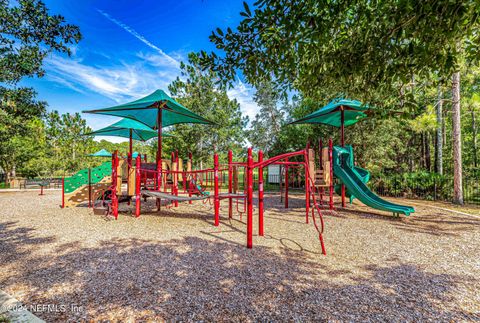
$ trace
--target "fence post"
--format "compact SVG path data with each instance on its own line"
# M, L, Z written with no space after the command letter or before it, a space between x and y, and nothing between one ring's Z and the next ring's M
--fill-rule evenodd
M218 171L219 167L218 154L214 154L214 196L215 222L215 226L219 226L219 209L220 205L219 196L219 184Z
M252 248L253 244L253 168L252 147L248 148L247 171L247 248Z
M259 236L264 236L264 194L263 173L263 167L259 167L258 170L258 175L259 205ZM263 152L261 149L258 153L258 161L260 164L263 160Z
M136 202L135 204L136 208L135 212L135 216L137 219L140 215L141 203L141 194L140 190L141 182L141 174L140 170L141 164L140 153L136 158L136 166L135 173L136 179L135 177L136 193Z

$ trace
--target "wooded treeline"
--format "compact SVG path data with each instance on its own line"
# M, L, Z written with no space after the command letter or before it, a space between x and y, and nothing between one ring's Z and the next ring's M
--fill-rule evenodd
M339 142L338 129L319 125L286 125L292 121L318 109L333 99L341 97L359 100L369 105L368 118L346 129L346 142L354 146L357 162L375 174L428 173L455 176L455 201L461 203L461 176L475 177L479 175L478 122L480 116L479 17L480 9L476 1L414 0L388 1L287 1L259 0L251 7L245 3L240 24L223 30L218 27L209 38L217 47L217 52L193 54L181 66L181 77L171 83L168 89L171 95L191 110L215 122L215 126L197 125L178 125L165 130L176 136L164 140L164 159L175 149L185 156L191 151L200 162L209 162L214 150L224 158L228 149L233 149L237 158L244 158L246 146L250 145L270 156L304 147L307 141L316 145L319 139L333 138L335 143ZM48 104L37 100L34 89L18 87L18 82L25 77L43 77L42 61L49 52L55 51L69 54L69 45L79 42L82 35L77 27L67 24L60 15L51 16L42 1L27 0L16 3L0 0L0 99L0 167L8 173L16 172L26 176L52 176L75 171L101 162L86 155L101 149L127 151L127 143L113 144L107 141L97 142L84 134L90 131L80 114L60 114L48 109ZM257 89L253 99L261 109L252 121L244 116L237 101L228 97L227 90L235 81L238 72ZM153 157L156 150L156 140L135 144L135 150Z

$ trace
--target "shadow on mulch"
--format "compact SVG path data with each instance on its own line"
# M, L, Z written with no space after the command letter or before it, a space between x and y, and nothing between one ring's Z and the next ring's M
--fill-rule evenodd
M453 236L457 236L461 233L474 231L476 226L480 226L480 220L472 217L462 216L457 215L453 216L449 219L445 214L438 213L438 211L432 210L433 213L427 215L425 214L413 214L408 217L403 216L395 217L391 215L372 212L368 212L346 208L338 209L338 212L353 215L356 217L365 218L366 220L374 218L374 219L389 222L398 229L414 233L423 233L438 236L444 235Z
M285 248L277 253L266 247L259 247L249 250L242 246L219 240L211 241L196 237L190 237L162 242L137 239L117 239L101 242L96 248L85 248L79 242L60 245L46 257L32 254L28 249L39 248L52 242L55 238L34 238L32 229L24 227L16 228L12 221L1 225L0 247L2 263L13 256L16 272L0 281L1 286L18 285L28 286L28 292L21 297L25 304L76 304L85 307L87 312L80 313L64 312L43 312L35 314L48 321L78 320L84 315L90 320L118 319L132 310L136 319L201 320L211 321L226 320L251 320L274 321L297 320L305 321L328 320L348 320L402 321L435 320L450 321L479 319L473 313L466 313L455 307L452 295L458 284L467 284L473 279L468 277L428 273L416 266L399 263L381 267L374 265L358 268L356 274L350 274L349 270L340 271L328 262L315 261L305 252ZM53 287L66 286L66 290Z

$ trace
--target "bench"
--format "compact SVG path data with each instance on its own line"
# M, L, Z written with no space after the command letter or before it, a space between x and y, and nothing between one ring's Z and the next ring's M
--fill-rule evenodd
M48 180L32 179L27 179L22 183L20 183L20 189L23 188L25 189L35 187L46 187L50 186L50 184Z

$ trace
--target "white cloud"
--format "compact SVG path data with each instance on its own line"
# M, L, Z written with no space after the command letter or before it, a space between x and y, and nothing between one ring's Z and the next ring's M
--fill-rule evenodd
M86 89L112 99L118 102L134 97L139 97L150 93L158 88L165 89L179 74L178 69L170 67L172 65L162 66L161 59L155 59L159 62L155 66L144 60L140 60L127 64L123 62L118 62L114 65L104 66L94 66L84 63L81 59L65 58L54 54L46 59L47 78L70 88L78 92L83 93ZM153 61L155 55L151 55Z
M148 40L142 35L129 26L118 20L113 17L107 13L99 9L96 10L109 20L117 25L145 44L151 48L155 50L161 55L164 60L173 66L178 68L179 62L175 59L168 55L161 49Z
M255 88L249 85L244 83L239 79L238 79L233 88L230 89L226 92L230 99L235 99L239 102L241 110L243 114L249 117L250 121L254 119L256 114L259 112L260 108L253 99L253 96L255 92Z

